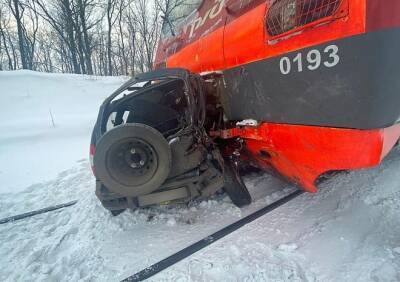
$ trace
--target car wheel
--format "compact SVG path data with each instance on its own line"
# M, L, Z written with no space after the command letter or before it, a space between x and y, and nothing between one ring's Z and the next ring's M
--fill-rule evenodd
M251 196L242 179L239 173L238 167L231 161L226 161L224 169L224 178L225 182L224 189L226 193L227 193L231 200L236 206L241 207L248 205L252 202Z
M96 176L110 191L126 197L136 197L140 195L148 194L159 188L169 175L171 167L171 151L168 142L160 132L153 128L144 124L130 123L115 127L103 135L96 146L96 152L94 156L94 164L96 172Z

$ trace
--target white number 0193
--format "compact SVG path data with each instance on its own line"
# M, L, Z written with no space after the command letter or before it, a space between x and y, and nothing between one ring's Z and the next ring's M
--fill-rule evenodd
M317 70L321 65L323 65L328 68L332 68L339 64L340 60L339 53L339 49L337 45L329 45L324 49L323 53L329 56L326 58L322 56L321 52L317 49L313 49L308 52L306 56L306 64L302 53L298 53L291 62L290 57L282 57L280 61L280 69L281 73L285 75L289 74L292 70L292 64L294 69L297 65L297 71L302 73L305 68L311 71Z

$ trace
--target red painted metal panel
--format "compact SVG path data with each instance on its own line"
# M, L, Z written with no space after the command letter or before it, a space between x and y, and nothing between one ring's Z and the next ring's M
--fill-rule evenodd
M167 59L167 67L183 67L195 72L221 70L238 66L242 64L273 57L293 51L341 38L357 35L365 32L365 17L366 11L365 0L353 0L351 1L343 1L341 5L348 5L348 16L318 25L311 23L296 32L288 32L285 37L277 38L266 33L266 15L269 7L267 2L245 9L246 13L229 14L225 11L218 14L218 18L213 18L209 23L206 19L203 25L198 28L191 39L187 39L188 33L194 22L188 24L187 32L183 35L185 44ZM207 4L199 10L198 18L204 19L212 6ZM165 57L162 53L164 43L161 42L156 60L156 64ZM223 37L223 51L225 58L221 59L220 41ZM222 22L227 22L224 28Z
M258 6L249 11L244 15L237 17L235 14L227 16L230 22L225 28L224 39L224 46L225 64L222 68L228 68L234 66L240 65L261 59L265 56L266 47L265 40L265 31L264 18L266 6L265 3Z
M374 31L387 28L400 27L400 0L367 0L367 23L366 27L368 32L370 31Z
M249 159L254 159L258 165L266 169L271 168L275 170L292 182L296 183L309 192L317 192L315 181L320 175L328 171L352 170L377 166L400 138L400 124L385 129L365 130L346 129L280 124L264 123L257 127L236 128L223 132L222 137L228 138L239 136L245 140L246 149L249 154Z

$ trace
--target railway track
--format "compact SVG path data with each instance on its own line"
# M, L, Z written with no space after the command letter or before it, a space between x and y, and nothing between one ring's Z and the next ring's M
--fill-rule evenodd
M12 216L1 219L0 220L0 224L4 224L32 217L36 215L47 213L49 212L58 210L75 205L78 201L75 200L70 202L53 206L48 207L41 209L25 213Z
M296 191L262 208L239 220L202 239L177 252L162 260L122 280L123 282L142 281L147 279L168 268L221 239L255 220L273 211L304 193L301 189ZM75 205L79 201L72 201L63 204L52 206L37 210L0 219L0 224L5 224L32 217L37 215L59 210Z
M273 203L268 205L245 217L196 242L185 248L154 264L142 270L121 281L123 282L128 282L143 281L151 277L188 257L228 235L257 219L269 213L299 196L305 192L301 190L296 190L296 191L288 195Z

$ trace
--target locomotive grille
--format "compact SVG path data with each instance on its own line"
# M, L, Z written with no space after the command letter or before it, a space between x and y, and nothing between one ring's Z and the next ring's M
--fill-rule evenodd
M342 0L276 0L270 8L267 17L267 30L270 36L275 36L280 35L289 31L323 19L328 19L335 14L340 6Z

